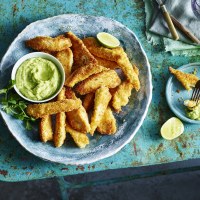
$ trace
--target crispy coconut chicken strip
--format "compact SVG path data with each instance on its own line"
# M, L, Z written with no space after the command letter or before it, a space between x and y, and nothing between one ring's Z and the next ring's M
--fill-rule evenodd
M74 69L75 69L84 65L87 65L91 63L96 64L97 62L94 57L88 50L84 44L81 39L78 38L75 34L71 32L67 32L66 35L70 39L72 43L72 47L71 48L73 53L74 59Z
M185 73L181 71L174 69L171 67L169 67L169 69L170 73L174 75L177 79L183 86L186 90L189 90L193 88L191 87L195 87L195 85L199 79L196 75L192 74Z
M65 86L66 85L70 87L72 87L76 84L86 79L90 76L94 74L96 74L103 71L108 71L108 69L100 65L94 64L88 64L90 65L86 65L81 67L77 69L67 78Z
M95 91L102 86L106 86L109 88L114 88L118 86L121 82L121 80L117 74L114 70L107 70L109 71L104 71L97 74L91 76L78 84L77 85L75 88L75 89L79 94L84 95Z
M125 82L121 82L123 83L119 85L113 95L112 101L112 105L115 110L115 111L119 113L121 111L121 107L127 105L127 104L129 101L129 97L131 96L131 92L133 88L133 85L128 81L123 81Z
M66 132L68 132L72 137L74 141L79 148L85 148L85 146L89 144L89 139L87 135L78 131L74 130L66 121Z
M92 114L91 121L91 127L90 134L93 135L96 129L100 123L103 116L108 106L109 102L110 101L112 96L111 95L108 88L103 86L96 90L95 95L94 106L94 110Z
M77 109L81 106L81 100L79 99L74 100L72 99L66 99L64 100L58 101L45 103L39 104L29 104L26 109L27 114L32 117L38 119L36 118L41 118L45 116L45 115L49 115L56 114L62 112L68 112Z
M93 106L94 102L94 98L95 94L93 93L88 93L90 94L86 94L83 100L83 106L88 113L89 111Z
M65 73L66 80L69 76L70 76L73 63L73 54L70 48L67 48L67 49L60 51L55 54L55 56L61 63L64 69Z
M86 111L84 107L82 105L77 109L66 113L67 117L67 119L71 127L76 130L83 133L86 133L90 131L90 126L88 116ZM71 99L77 100L76 99L78 98L74 95L76 94L68 87L67 89L66 87L66 98Z
M114 116L110 107L108 106L99 124L97 128L97 131L101 133L102 134L106 134L110 135L115 133L117 129L116 122L116 120Z
M95 56L94 56L98 63L98 65L100 65L107 68L111 69L115 69L120 68L118 64L117 63L113 61L107 60L106 59Z
M105 47L98 43L97 39L93 37L89 37L84 39L83 40L83 41L86 46L93 55L94 53L94 55L104 59L116 62L119 67L123 72L129 81L130 82L133 84L133 88L135 88L137 92L140 88L140 82L138 76L128 58L126 53L125 52L122 47L119 47L111 49Z
M69 38L64 37L64 35L61 35L54 38L47 36L38 36L34 38L30 39L25 42L27 46L35 50L40 51L45 51L50 52L61 51L68 48L72 46L72 44Z
M54 144L57 148L58 147L62 146L65 140L66 136L65 124L66 120L66 116L65 112L59 112L61 113L57 113L56 116L55 130L54 139ZM57 98L58 101L66 99L65 98L65 88L62 88L62 89Z
M44 116L43 118L41 118L39 127L40 137L41 141L46 143L47 141L51 141L53 138L53 134L52 123L51 116L49 115Z

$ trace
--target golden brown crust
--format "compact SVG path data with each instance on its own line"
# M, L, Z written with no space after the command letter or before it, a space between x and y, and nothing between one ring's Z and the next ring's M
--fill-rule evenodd
M71 32L69 32L65 34L70 39L72 43L72 47L71 48L73 53L74 59L74 63L75 69L84 65L89 65L87 64L93 63L93 64L97 63L97 62L93 56L88 50L85 46L81 39L79 39L76 35Z
M90 65L86 65L81 67L77 69L70 75L66 81L65 85L70 86L68 87L72 87L76 84L86 79L90 76L94 74L96 74L103 71L107 71L108 69L102 66L94 64L88 64Z
M60 51L55 54L55 56L61 63L64 69L65 73L65 77L66 79L70 76L73 63L73 54L70 48L67 48L67 49Z
M51 117L50 115L46 115L42 118L41 118L39 127L40 137L41 141L46 143L47 141L51 141L53 139L53 135L52 124Z
M106 134L110 135L115 133L117 129L116 122L116 120L114 116L110 107L107 107L107 108L97 128L97 131L102 134Z
M119 47L111 49L104 47L98 43L97 39L93 37L89 37L84 39L83 40L83 41L86 46L92 54L101 58L112 61L115 61L117 64L129 81L130 82L133 84L133 89L134 87L137 92L140 88L140 82L137 73L133 68L133 67L128 58L126 53L125 52L122 47Z
M61 113L57 113L56 116L55 130L54 139L54 143L56 147L58 147L62 146L65 140L66 136L65 124L66 120L66 116L65 112L59 112ZM58 102L60 100L64 100L65 98L65 88L63 88L59 94L57 98Z
M118 86L121 82L121 80L117 74L114 70L107 70L109 71L104 71L97 74L95 74L91 76L85 80L79 83L75 88L75 89L79 94L83 95L94 92L95 91L102 86L106 86L109 88L114 88Z
M71 111L75 109L77 109L81 106L81 102L80 99L73 100L71 99L66 99L64 100L53 102L38 104L29 104L27 107L26 111L28 115L32 117L38 119L36 118L41 118L46 115L50 115L62 112L67 112Z
M195 87L196 82L200 79L199 78L193 74L184 73L184 72L177 70L171 67L169 67L169 69L170 73L174 75L177 79L183 86L183 88L184 86L186 90L190 90L192 88L190 87Z
M94 133L94 132L101 121L102 118L108 105L111 98L112 97L110 93L109 94L109 89L106 87L103 86L96 90L95 95L94 106L94 110L92 114L91 121L91 128L90 132L92 136Z
M112 101L112 105L116 112L120 112L121 111L121 107L127 105L127 104L129 100L130 95L131 97L131 92L133 88L132 84L128 81L123 81L125 82L121 82L123 83L119 85L113 95Z
M86 134L79 132L73 129L72 130L72 126L71 128L70 126L66 121L66 130L72 137L77 146L81 148L85 148L86 145L89 144L89 140Z
M85 38L84 37L83 42L90 52L94 55L107 60L114 61L116 62L121 56L122 51L123 53L123 48L121 47L119 47L111 49L104 47L101 45L99 43L96 38L92 37L87 37L89 38Z
M90 131L90 126L88 116L86 111L84 107L82 105L77 109L66 113L67 117L69 123L72 128L83 133L86 133ZM71 88L67 87L66 92L66 98L71 99L77 99L77 98L75 94L72 90Z
M47 36L38 36L34 38L30 39L25 42L27 46L35 50L40 51L46 51L51 52L60 51L65 49L69 47L71 47L72 44L69 38L67 38L62 35L61 35L54 38Z
M100 65L109 69L114 69L112 70L120 68L117 63L113 61L107 60L103 58L97 57L99 56L94 56L98 63L98 65Z
M88 93L90 94L86 94L83 101L83 106L87 112L93 107L94 102L94 98L95 94L93 93Z

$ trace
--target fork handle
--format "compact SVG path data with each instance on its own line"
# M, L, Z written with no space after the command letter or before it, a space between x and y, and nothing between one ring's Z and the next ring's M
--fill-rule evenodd
M165 20L167 24L172 36L174 40L178 40L179 38L179 36L175 28L171 18L165 6L166 5L162 5L161 7L163 14Z

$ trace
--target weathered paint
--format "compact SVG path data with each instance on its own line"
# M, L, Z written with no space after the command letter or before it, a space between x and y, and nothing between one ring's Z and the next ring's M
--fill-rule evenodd
M167 141L162 139L159 132L161 126L169 117L174 116L168 106L164 95L166 82L169 76L168 70L168 66L178 66L192 62L196 62L200 60L200 56L190 58L178 56L172 56L168 53L163 52L162 45L155 47L148 44L145 35L145 19L144 5L142 0L115 0L111 1L101 0L92 1L84 0L66 0L29 0L25 1L21 0L4 0L0 2L0 39L1 43L0 58L4 55L9 45L16 36L25 26L34 21L61 14L71 13L75 13L109 17L119 21L135 32L142 44L147 54L152 68L153 82L154 89L152 103L149 110L148 115L140 129L133 140L118 153L111 157L89 165L80 166L67 166L59 164L47 162L37 158L24 150L11 135L8 131L1 118L0 123L0 180L5 181L18 181L52 177L99 171L109 169L113 169L151 165L173 162L196 158L200 158L200 130L198 125L185 124L185 132L178 138L172 141Z

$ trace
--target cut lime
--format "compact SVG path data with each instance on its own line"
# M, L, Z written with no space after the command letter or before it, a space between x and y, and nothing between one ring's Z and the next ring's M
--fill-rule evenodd
M115 48L119 46L120 44L119 40L115 37L112 35L108 33L102 32L101 32L97 34L97 38L100 43L105 46L109 48Z
M167 140L171 140L176 138L181 135L184 131L184 126L182 122L177 118L176 117L172 117L163 124L160 131L163 138Z

